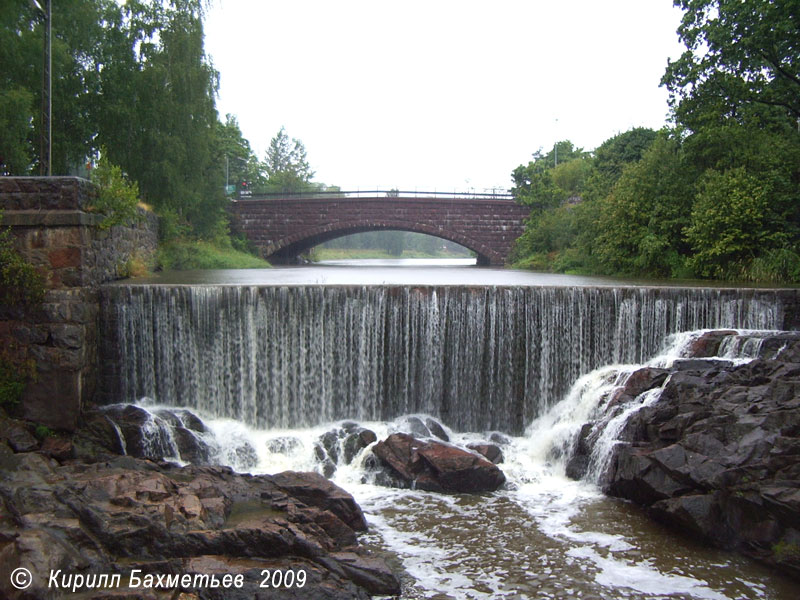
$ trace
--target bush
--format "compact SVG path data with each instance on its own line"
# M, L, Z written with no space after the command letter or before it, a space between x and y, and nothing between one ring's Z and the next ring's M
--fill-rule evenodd
M10 230L6 228L0 231L0 304L13 307L26 307L38 304L43 298L45 291L43 276L17 252ZM2 221L2 212L0 212L0 221Z
M99 187L98 197L87 209L102 213L104 218L98 227L102 229L107 229L117 225L129 224L142 219L138 209L139 197L138 185L134 182L129 182L122 172L121 168L110 163L103 153L89 179Z

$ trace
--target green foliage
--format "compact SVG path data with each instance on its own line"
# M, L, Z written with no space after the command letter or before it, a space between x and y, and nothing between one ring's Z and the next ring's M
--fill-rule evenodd
M578 148L568 141L557 142L553 150L546 154L538 150L533 156L534 160L525 165L518 166L512 173L513 187L511 191L518 202L531 208L531 216L535 217L545 211L556 208L572 196L580 194L592 168L589 154ZM555 151L558 147L558 163L556 164Z
M158 253L158 265L165 270L220 269L257 268L270 268L269 263L250 254L245 253L228 246L220 246L207 241L176 240L160 245Z
M720 278L730 274L731 267L752 260L764 250L780 248L789 241L783 231L772 231L767 227L771 190L768 182L748 174L744 168L740 167L723 172L708 170L701 179L691 217L691 223L686 229L687 238L694 251L691 261L694 271L703 276Z
M47 438L56 436L55 432L47 426L40 424L35 426L34 435L38 440L42 441Z
M42 301L45 291L43 276L16 251L10 229L0 229L0 305L25 308L34 306ZM2 212L0 212L0 223L2 220Z
M598 226L600 230L595 249L596 259L606 273L622 273L632 275L671 276L683 263L681 256L687 252L682 230L688 224L691 209L692 187L678 141L662 134L647 150L640 161L626 167L608 197L602 200Z
M89 209L102 213L104 217L99 226L102 229L108 229L117 225L125 225L142 219L138 208L139 198L138 184L129 182L122 172L121 168L110 163L106 155L102 154L90 176L91 181L99 187L99 193Z
M725 0L674 0L674 4L685 11L678 33L687 49L677 61L670 62L662 82L667 86L678 121L695 131L722 120L741 117L744 108L757 104L769 108L777 107L783 118L792 121L800 117L800 27L798 21L800 6L799 0L746 0L733 2Z
M276 136L272 138L267 154L265 166L268 174L267 186L269 191L274 192L294 193L304 191L314 174L311 170L307 159L306 150L302 142L294 138L290 139L282 126Z
M31 167L33 154L32 145L29 139L29 132L33 119L32 109L33 103L33 96L29 91L17 86L15 89L0 90L0 176L15 173L27 173Z
M4 348L0 353L0 407L9 407L18 404L27 383L36 379L36 373L35 362L31 359L23 359L13 353L14 348Z

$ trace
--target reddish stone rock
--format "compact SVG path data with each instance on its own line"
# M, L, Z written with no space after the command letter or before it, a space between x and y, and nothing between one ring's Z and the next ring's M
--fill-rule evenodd
M55 269L70 267L79 267L81 260L81 252L80 248L74 247L69 248L61 248L51 251L48 255L51 267Z
M495 491L505 482L505 476L496 465L473 453L444 443L434 441L422 442L407 434L397 433L380 442L373 448L373 452L391 471L399 485L432 491L450 493Z

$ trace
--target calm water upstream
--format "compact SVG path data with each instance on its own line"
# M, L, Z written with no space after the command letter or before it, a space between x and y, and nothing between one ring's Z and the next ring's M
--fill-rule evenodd
M205 418L221 462L249 472L323 469L314 452L320 436L348 419L376 431L379 440L408 426L407 414L430 415L442 421L455 444L486 441L493 432L501 431L507 487L491 494L453 496L375 486L364 449L350 464L338 464L332 479L355 496L371 525L362 542L384 554L403 572L404 598L460 599L525 598L642 599L797 599L797 584L744 558L709 548L655 525L633 505L604 497L594 482L565 478L563 449L596 407L602 394L622 382L632 363L671 360L691 338L690 330L717 327L773 329L782 318L779 300L768 291L636 287L636 282L469 267L467 261L416 264L400 269L407 261L352 261L304 267L261 270L166 273L105 288L104 320L111 364L125 365L110 374L121 384L109 394L117 402L140 402L158 419L159 406L187 406ZM239 463L241 445L254 447L258 460Z

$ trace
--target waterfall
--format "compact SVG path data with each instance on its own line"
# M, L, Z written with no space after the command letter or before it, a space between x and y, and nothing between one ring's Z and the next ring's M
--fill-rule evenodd
M169 286L113 285L102 289L100 354L101 362L100 396L109 402L132 402L147 395L162 405L194 407L214 416L237 419L257 428L300 427L343 419L388 420L407 413L432 414L459 431L500 430L516 434L562 397L579 377L605 364L640 363L655 355L669 334L692 329L725 328L780 329L784 316L779 291L690 288L596 287L323 286Z

